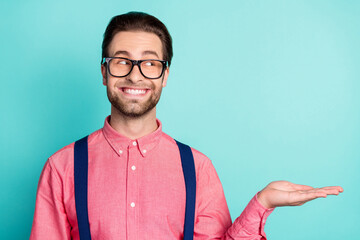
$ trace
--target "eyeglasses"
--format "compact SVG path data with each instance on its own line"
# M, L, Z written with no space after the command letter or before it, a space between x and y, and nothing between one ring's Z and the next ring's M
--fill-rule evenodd
M157 79L162 76L167 65L167 61L154 59L138 60L133 60L125 58L119 57L107 57L103 59L102 64L106 64L107 69L111 76L116 77L124 77L130 74L133 69L135 65L139 67L140 72L145 78L152 79Z

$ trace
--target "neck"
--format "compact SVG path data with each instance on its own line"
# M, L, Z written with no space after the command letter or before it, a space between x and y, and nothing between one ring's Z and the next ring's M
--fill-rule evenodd
M112 106L111 109L111 113L110 124L117 132L126 137L133 140L140 138L151 133L155 131L158 127L156 120L156 108L152 109L151 111L146 114L142 116L137 118L133 118L125 116Z

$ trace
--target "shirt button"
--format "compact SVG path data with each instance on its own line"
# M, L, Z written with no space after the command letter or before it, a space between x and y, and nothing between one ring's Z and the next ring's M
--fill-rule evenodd
M135 207L135 203L133 202L129 205L133 208Z
M133 171L136 170L136 166L133 165L131 168Z
M122 154L124 152L121 150L119 150L119 153Z
M144 155L147 151L145 148L143 151Z
M132 146L136 146L137 144L135 140L132 144L134 145Z

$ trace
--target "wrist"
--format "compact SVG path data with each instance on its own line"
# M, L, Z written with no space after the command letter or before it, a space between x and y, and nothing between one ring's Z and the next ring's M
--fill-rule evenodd
M258 201L264 208L269 209L274 208L274 206L273 206L267 201L266 196L266 192L265 194L263 190L257 193L257 199Z

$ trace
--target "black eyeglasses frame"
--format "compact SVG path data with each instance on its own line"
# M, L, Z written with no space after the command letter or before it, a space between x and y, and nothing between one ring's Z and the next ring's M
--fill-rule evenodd
M142 75L143 76L148 79L158 79L162 77L166 68L167 68L167 64L168 62L164 60L155 59L151 59L135 60L130 59L122 57L104 57L101 64L107 66L105 66L110 75L114 77L125 77L129 75L132 71L134 67L134 66L138 66L139 70ZM121 76L117 76L112 74L110 70L109 63L112 59L122 59L130 61L132 65L128 74ZM151 78L146 76L142 71L140 63L144 62L146 61L156 61L161 62L163 66L162 69L161 73L159 77Z

